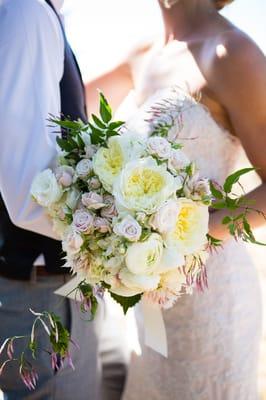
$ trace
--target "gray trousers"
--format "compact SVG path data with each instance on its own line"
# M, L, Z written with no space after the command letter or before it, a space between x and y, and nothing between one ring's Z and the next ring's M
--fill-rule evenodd
M19 376L17 364L10 364L0 378L0 388L4 393L4 400L120 400L123 389L130 350L125 343L125 335L122 315L114 316L110 311L108 300L100 306L98 314L94 322L88 322L83 320L76 303L53 294L56 289L66 282L62 275L46 278L38 278L38 281L25 282L8 280L0 277L0 344L8 337L16 335L29 335L34 318L29 311L29 307L38 312L46 310L52 311L59 316L64 325L70 330L72 338L79 344L80 350L73 348L71 352L75 368L74 372L69 366L56 373L52 372L50 357L44 352L39 353L37 360L33 363L39 374L39 382L36 390L31 392L25 387ZM47 336L41 329L38 341L45 350L50 345ZM17 353L22 351L25 345L24 341L17 341L15 347ZM0 356L0 363L4 360Z
M37 360L33 363L39 375L39 381L36 390L31 392L25 387L18 373L18 365L11 363L7 366L5 372L0 378L0 388L4 393L4 400L97 400L102 398L101 391L101 384L102 376L98 345L103 317L101 309L94 323L83 320L75 303L54 294L55 290L64 283L64 276L54 276L52 277L38 278L38 282L31 282L13 281L0 277L0 344L5 338L17 335L29 335L34 318L29 311L30 306L33 310L40 312L46 310L52 311L60 317L63 323L71 332L73 338L80 346L80 350L72 348L71 351L75 372L68 366L56 373L53 372L49 355L41 351ZM47 335L40 328L39 342L44 350L50 347ZM15 352L21 352L25 345L25 341L16 341ZM2 356L0 362L4 361Z

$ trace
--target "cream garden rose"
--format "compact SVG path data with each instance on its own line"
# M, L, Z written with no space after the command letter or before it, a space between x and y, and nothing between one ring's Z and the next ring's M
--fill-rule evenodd
M175 247L184 255L188 255L198 251L206 244L207 240L206 236L208 232L208 228L209 216L208 207L201 204L185 198L179 198L177 201L180 207L180 209L176 216L174 227L167 232L164 236L164 240L169 247Z
M153 233L147 240L143 242L133 243L128 247L125 259L126 265L129 271L137 275L145 275L145 274L149 275L156 274L161 261L163 256L163 242L161 237L159 234Z
M93 159L93 167L95 172L98 176L103 186L107 191L111 192L113 184L115 180L120 173L122 169L128 161L139 158L143 151L143 147L139 139L137 141L137 137L132 135L122 135L120 136L116 136L109 139L107 148L103 147L99 149Z
M177 183L174 178L166 169L164 165L159 165L151 156L143 159L127 163L117 180L115 181L113 193L118 203L123 207L129 210L142 211L151 214L157 210L163 202L167 200L170 196L174 194L177 189Z
M49 207L60 200L63 194L63 192L60 186L57 181L55 174L53 173L51 169L47 169L37 175L32 184L31 189L31 193L33 197L41 206L45 207Z
M136 290L136 294L140 292L148 291L156 289L158 286L160 281L160 277L158 273L158 275L142 275L138 274L138 275L131 273L127 268L123 268L119 273L119 277L124 285L128 288L132 290Z

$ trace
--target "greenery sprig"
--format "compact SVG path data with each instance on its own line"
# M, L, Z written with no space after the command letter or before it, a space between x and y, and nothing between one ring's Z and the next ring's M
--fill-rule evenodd
M266 244L257 241L254 235L248 219L249 212L256 212L264 218L266 219L266 217L264 213L252 207L249 201L246 199L245 194L239 196L233 193L234 185L238 184L242 187L239 182L241 177L246 174L256 170L255 168L244 168L228 176L222 187L211 181L210 184L210 188L213 198L212 208L216 210L225 210L229 212L223 219L221 224L225 225L230 233L236 240L241 239L246 242L266 246ZM212 247L216 247L222 244L220 240L207 235L209 243Z

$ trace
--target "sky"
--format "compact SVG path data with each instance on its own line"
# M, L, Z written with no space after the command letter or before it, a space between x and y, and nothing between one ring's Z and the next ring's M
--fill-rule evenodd
M68 36L78 58L85 81L91 80L114 67L129 56L142 43L150 41L154 34L160 32L161 26L159 9L156 0L65 0L63 11ZM233 22L252 37L266 54L266 0L236 0L233 4L225 8L224 14Z

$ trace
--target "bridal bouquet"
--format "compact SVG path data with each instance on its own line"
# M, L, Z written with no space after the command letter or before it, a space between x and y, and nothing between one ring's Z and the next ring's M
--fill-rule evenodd
M57 161L57 166L54 170L48 169L38 174L32 185L32 196L41 206L45 207L53 222L55 230L61 237L66 260L65 266L70 267L73 273L77 274L82 284L77 288L82 291L90 288L90 303L95 304L94 295L103 290L109 291L112 297L121 304L126 312L129 307L134 305L143 297L165 308L171 307L182 293L192 290L195 285L202 286L206 284L205 266L209 213L208 209L212 198L208 179L200 179L196 166L182 150L182 146L174 139L173 128L166 129L159 116L158 123L154 120L156 127L149 137L141 137L137 131L127 130L122 122L111 122L112 116L110 107L101 93L100 118L92 115L92 122L86 127L81 122L63 121L53 121L66 130L65 137L57 139L62 150Z
M229 214L221 223L227 225L232 235L251 242L256 242L247 219L249 208L244 202L244 196L235 196L231 193L233 186L243 174L249 172L252 168L243 169L229 176L222 187L206 178L202 178L194 161L188 158L178 140L182 116L175 100L167 98L151 105L146 123L149 128L146 135L141 135L137 124L113 121L111 109L103 94L100 94L100 116L92 115L88 125L78 121L52 119L53 123L60 127L60 134L56 140L60 148L55 169L47 169L36 176L32 185L31 194L38 204L45 208L51 219L55 230L61 239L65 256L65 264L77 277L78 284L74 290L84 312L89 312L92 318L96 311L99 297L106 291L122 306L125 313L142 299L151 304L161 308L171 308L181 295L192 292L196 287L202 290L208 285L205 264L211 246L219 245L220 241L208 235L209 207L228 210ZM58 352L63 358L68 357L69 335L54 315L46 312L42 314L35 314L50 336L53 349L52 360ZM34 332L35 322L29 344L34 353L37 345ZM25 365L23 378L32 387L32 377ZM13 338L5 343L12 357ZM239 207L241 212L236 214Z
M65 266L70 268L81 279L77 290L94 311L97 304L97 295L106 289L115 300L121 304L125 312L143 298L164 308L170 308L181 294L192 291L195 286L202 288L207 285L205 263L208 253L208 243L211 239L208 234L209 206L222 208L228 205L235 209L241 203L241 199L230 199L228 194L241 175L251 169L241 170L228 178L223 189L209 181L208 177L201 178L194 162L187 157L178 141L178 132L180 128L180 114L173 100L165 99L151 107L149 115L149 133L143 137L134 126L134 120L130 127L120 121L112 122L112 111L104 96L100 93L100 116L93 115L88 125L68 120L52 120L63 129L63 136L57 138L60 150L55 170L47 169L36 176L31 191L33 197L41 206L45 207L53 222L54 228L62 240L63 249L65 253ZM252 235L246 218L243 213L244 233L246 239ZM230 216L223 222L229 224L233 235L239 224L234 225L234 220Z

